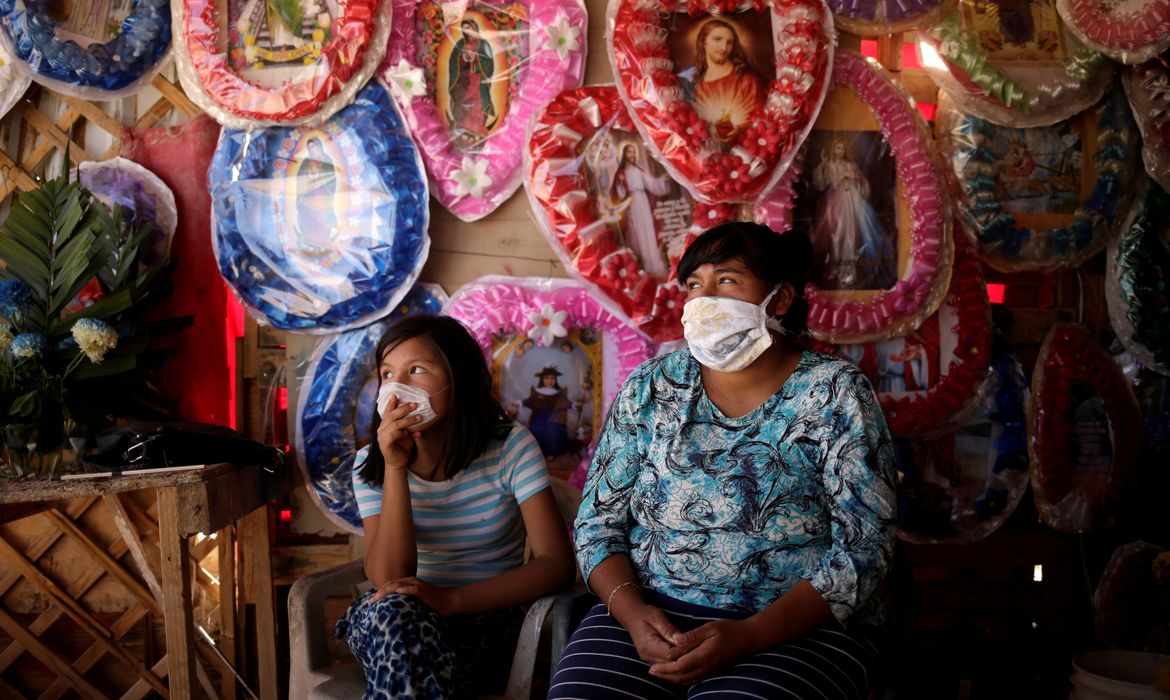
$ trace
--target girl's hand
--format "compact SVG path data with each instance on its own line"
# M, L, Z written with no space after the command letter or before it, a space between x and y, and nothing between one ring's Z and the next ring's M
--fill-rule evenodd
M367 602L372 603L390 594L409 595L417 598L433 610L445 617L458 613L459 601L458 588L441 587L430 584L415 577L408 577L385 582Z
M666 681L682 685L690 685L709 677L717 671L755 652L752 633L742 621L732 620L716 620L705 624L687 633L676 635L673 639L678 648L687 650L675 660L651 664L649 674Z
M409 403L399 406L397 396L391 396L377 431L377 444L383 456L387 470L405 470L409 463L415 439L419 437L420 433L411 429L421 420L420 416L406 416L417 407L415 403Z

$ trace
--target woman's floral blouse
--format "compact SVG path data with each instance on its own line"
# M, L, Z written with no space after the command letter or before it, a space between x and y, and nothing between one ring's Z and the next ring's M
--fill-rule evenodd
M740 418L727 418L709 401L700 379L700 366L685 349L644 363L627 380L613 404L597 447L575 526L576 553L586 581L595 566L614 553L628 553L643 586L670 597L705 606L754 613L768 606L803 578L822 594L838 621L875 621L881 610L872 596L891 559L896 529L893 450L886 424L868 380L850 363L813 352L804 352L789 380L757 409Z

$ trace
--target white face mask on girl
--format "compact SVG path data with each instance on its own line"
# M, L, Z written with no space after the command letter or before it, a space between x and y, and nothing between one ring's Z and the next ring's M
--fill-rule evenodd
M703 296L692 299L685 304L682 316L684 336L692 354L698 362L713 370L727 372L739 371L747 367L772 345L773 339L769 330L784 332L779 320L768 315L766 308L780 287L776 287L760 304L724 296Z
M400 405L407 403L415 403L417 407L406 416L419 416L423 419L418 424L428 423L437 416L430 403L431 394L420 388L396 382L386 382L381 385L377 396L376 403L378 415L383 415L391 397L396 396ZM445 391L447 386L437 392Z

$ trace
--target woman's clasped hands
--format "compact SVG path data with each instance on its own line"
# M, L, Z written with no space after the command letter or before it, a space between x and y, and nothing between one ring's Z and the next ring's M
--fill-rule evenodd
M754 631L748 621L726 620L711 621L687 633L679 631L660 608L643 602L630 600L613 612L628 632L640 658L650 665L649 673L663 680L682 685L689 685L704 679L739 658L745 657L756 649L753 645Z

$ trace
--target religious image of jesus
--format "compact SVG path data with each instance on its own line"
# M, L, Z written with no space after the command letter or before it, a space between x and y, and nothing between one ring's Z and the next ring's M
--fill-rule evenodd
M694 49L694 64L677 75L687 99L694 105L699 116L714 127L716 138L725 143L732 142L747 126L752 114L763 105L766 95L766 81L750 65L736 29L729 23L720 19L711 19L702 25L697 34Z

